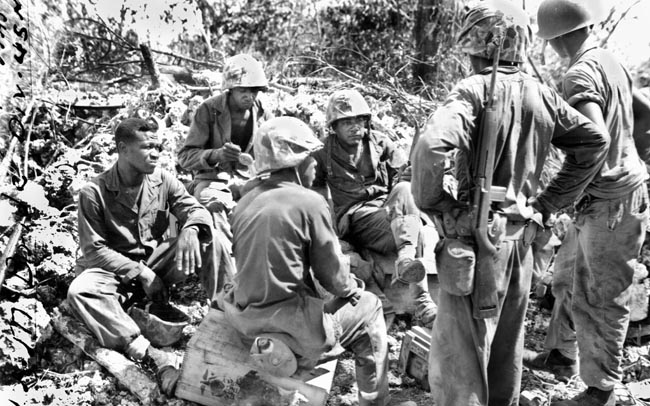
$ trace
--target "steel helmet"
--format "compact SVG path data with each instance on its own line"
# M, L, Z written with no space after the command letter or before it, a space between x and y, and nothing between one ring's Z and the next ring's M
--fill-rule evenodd
M568 33L600 22L604 14L604 8L601 0L544 0L539 6L537 14L537 18L539 29L537 34L541 39L549 40L563 35Z
M148 339L151 343L158 347L162 347L171 345L177 342L181 338L184 327L188 325L190 320L186 314L174 306L168 303L150 303L143 309L133 306L128 310L129 316L133 319L140 329L143 336Z
M254 141L255 161L254 165L257 174L268 173L281 169L295 167L311 154L310 153L322 145L309 126L297 118L284 116L273 118L263 123L257 131Z
M524 62L526 58L526 52L528 45L532 39L532 31L529 24L529 17L521 7L509 0L485 0L469 10L464 19L458 42L461 50L469 54L491 60L496 54L497 47L501 46L499 60L504 61L520 63Z
M222 88L226 90L238 87L252 87L266 89L268 86L268 81L264 72L262 64L251 56L247 54L238 54L226 60L224 66Z
M357 90L351 89L335 91L331 96L328 103L326 114L326 123L329 127L335 122L340 119L351 117L366 116L370 119L371 113L369 106L363 97Z

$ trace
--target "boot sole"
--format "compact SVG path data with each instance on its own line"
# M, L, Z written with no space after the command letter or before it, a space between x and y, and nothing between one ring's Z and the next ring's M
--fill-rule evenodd
M423 263L420 259L415 259L398 275L398 279L407 283L416 283L422 281L426 276L426 270Z
M546 363L541 363L537 360L532 360L530 361L524 361L523 365L531 369L548 372L554 375L558 381L565 382L569 380L574 376L578 375L577 367L553 365L550 365Z

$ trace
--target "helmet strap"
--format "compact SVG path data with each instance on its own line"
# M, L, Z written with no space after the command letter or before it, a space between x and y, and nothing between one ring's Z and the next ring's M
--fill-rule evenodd
M294 171L297 181L297 183L301 186L303 186L300 175L298 171L298 165L293 167Z

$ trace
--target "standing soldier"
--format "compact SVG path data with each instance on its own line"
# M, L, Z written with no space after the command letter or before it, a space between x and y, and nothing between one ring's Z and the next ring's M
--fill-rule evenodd
M262 368L278 375L290 376L297 366L293 353L298 356L300 365L311 364L338 343L355 354L356 375L359 391L359 405L386 405L388 398L386 329L380 301L371 293L363 291L363 284L350 273L348 257L344 256L333 228L327 202L317 193L308 189L314 178L315 161L308 154L321 144L307 125L293 117L278 117L263 124L255 141L257 155L255 165L259 177L237 205L231 218L234 238L234 252L239 270L232 289L227 291L224 301L226 317L239 332L258 343L261 337L266 344L272 343L272 351L267 354L268 362L261 358ZM336 298L326 303L318 293L315 280Z
M577 248L577 234L575 225L572 221L569 225L560 247L554 260L552 285L552 292L555 299L544 345L547 350L540 353L530 350L525 350L523 356L523 364L528 367L534 369L546 370L555 375L556 379L566 382L578 373L577 363L578 349L574 324L571 308L572 304L574 272Z
M576 205L576 225L578 245L574 274L572 311L578 342L580 376L587 385L587 390L571 400L553 403L559 405L615 405L614 386L621 381L622 373L620 362L630 314L628 305L637 257L644 239L647 216L647 171L636 150L632 133L634 125L632 81L627 71L610 52L599 48L591 38L591 30L601 14L600 1L544 0L538 10L539 36L548 41L559 56L571 59L569 68L563 80L563 91L565 100L611 136L611 144L604 164Z
M509 0L486 0L470 9L464 19L458 43L462 50L468 54L474 74L456 85L443 104L429 120L414 151L412 189L416 205L421 211L444 218L442 247L450 248L449 252L439 252L438 272L440 281L439 312L433 327L429 363L429 382L437 405L518 405L521 378L524 324L533 267L533 255L530 247L537 230L550 213L573 202L601 169L609 143L608 137L586 118L573 109L554 92L520 69L530 40L529 19L523 10ZM477 213L469 210L469 204L478 192L472 176L476 171L477 144L489 135L496 146L492 184L505 190L500 199L490 199L489 239L496 249L488 266L475 270L471 260L474 253L472 246L480 235L468 225ZM474 304L483 300L482 284L469 282L489 270L494 283L496 302L492 315L473 311ZM537 196L542 169L552 144L567 153L562 167ZM446 162L454 151L458 184L457 195L442 186ZM496 116L494 132L482 133L481 120L488 100ZM446 261L464 264L464 258L469 260L464 268L445 266ZM450 281L468 282L456 285Z
M383 253L397 253L395 268L396 278L410 284L410 290L416 303L415 315L423 325L430 327L438 311L429 293L426 276L426 262L416 256L423 226L419 211L414 204L408 181L399 179L398 171L406 162L406 155L392 143L386 135L370 129L371 110L363 97L357 90L341 90L333 93L328 103L326 115L327 125L334 131L325 141L323 148L314 153L317 165L314 187L326 196L326 187L330 190L339 236L355 245Z
M267 90L268 82L261 63L248 54L238 54L225 61L222 80L224 92L206 100L199 106L195 114L185 143L178 155L178 162L182 168L193 171L194 179L188 190L213 214L220 242L224 249L221 255L221 262L230 265L230 243L231 235L227 217L239 196L240 187L250 178L249 167L252 150L252 139L260 123L272 117L257 98L258 92Z

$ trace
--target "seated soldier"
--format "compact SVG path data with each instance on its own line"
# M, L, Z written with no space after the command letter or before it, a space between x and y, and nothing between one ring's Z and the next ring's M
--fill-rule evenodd
M202 250L201 242L211 242L211 214L188 194L183 184L170 174L156 167L161 143L149 123L141 119L130 118L121 122L115 131L118 159L115 165L95 178L81 190L79 197L78 226L81 255L77 262L76 275L69 288L67 296L71 308L97 338L102 346L124 352L134 360L152 360L157 368L164 392L171 393L176 372L171 365L173 361L166 353L151 346L149 340L142 335L139 327L122 307L128 295L143 291L149 299L156 303L166 303L168 299L168 286L180 282L197 270L210 299L215 297L215 270L210 257L211 249ZM170 212L177 218L182 228L178 237L163 240L163 235L168 228Z
M178 155L178 163L183 169L193 171L194 180L188 189L213 215L216 227L221 233L215 234L223 248L223 255L220 260L227 266L233 266L230 262L230 239L232 238L227 218L239 197L239 189L250 177L248 165L253 154L252 145L253 136L260 123L272 116L257 97L259 92L267 90L268 82L260 62L246 54L238 54L225 61L222 82L223 92L204 101L198 108L193 118L189 132L184 144Z
M322 354L332 349L337 342L344 348L354 352L360 405L386 405L388 397L387 364L387 338L381 303L373 293L363 291L363 283L350 274L348 257L343 255L331 222L331 217L327 203L318 193L308 189L314 177L314 161L308 154L321 144L307 125L293 117L280 117L269 120L261 126L255 140L257 179L252 181L233 212L231 219L234 241L233 249L238 268L233 288L226 293L223 304L227 319L242 334L264 348L269 348L269 340L259 338L271 335L274 349L264 369L278 375L290 376L295 370L296 362L294 354L298 356L300 365L313 365ZM335 298L327 302L319 294L316 281ZM255 344L250 352L256 355Z
M326 196L326 186L330 190L338 233L340 237L356 246L370 249L384 254L397 253L395 266L396 278L410 284L410 290L416 303L415 317L425 326L430 327L437 313L437 308L429 293L426 274L426 262L416 256L417 248L423 225L420 214L413 201L409 182L398 179L398 169L406 163L406 156L383 134L370 129L371 110L361 94L355 90L341 90L332 94L327 107L326 120L333 133L325 141L324 146L313 154L317 164L314 188Z

